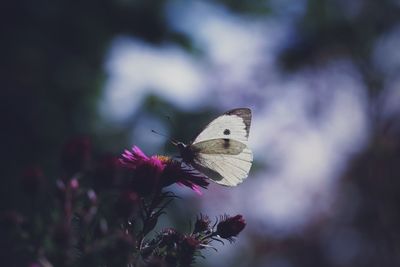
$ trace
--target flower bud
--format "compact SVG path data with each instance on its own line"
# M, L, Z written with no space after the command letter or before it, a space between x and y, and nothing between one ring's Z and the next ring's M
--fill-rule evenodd
M166 246L166 247L170 248L175 246L176 244L180 242L182 237L180 233L178 233L175 229L171 228L166 228L168 229L164 229L161 234L161 241L159 246L162 247Z
M77 178L73 178L69 181L69 185L72 191L75 192L79 189L79 182Z
M210 222L210 220L208 216L206 216L200 215L200 218L197 218L194 228L193 233L198 233L203 232L209 230Z
M87 192L87 196L89 200L92 205L96 205L97 203L97 196L95 191L91 189L90 188Z
M217 224L217 230L216 234L218 234L221 238L228 239L238 235L244 228L246 225L246 223L242 215L237 215L233 217L231 217L227 216Z

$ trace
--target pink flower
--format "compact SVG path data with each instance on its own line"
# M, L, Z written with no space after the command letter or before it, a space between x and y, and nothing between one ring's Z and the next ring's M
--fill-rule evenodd
M77 191L79 188L79 182L77 178L73 178L69 181L69 185L72 191Z
M133 146L132 151L125 150L120 161L125 168L129 171L130 177L128 185L131 189L137 192L141 195L145 196L155 192L161 189L160 184L160 180L162 172L164 171L165 165L160 159L155 156L147 157L137 146Z
M195 233L199 233L207 231L210 231L210 224L211 222L208 216L203 216L201 213L200 217L198 217L195 223L194 229L193 231L194 235Z
M206 177L193 169L185 165L180 162L164 156L153 156L149 157L144 154L137 146L133 146L132 151L125 150L120 161L123 167L124 167L131 172L132 176L129 184L132 190L134 190L142 195L147 195L175 183L186 186L190 188L197 193L201 194L200 187L206 188L210 184L206 181Z
M155 156L154 156L150 158L143 153L140 149L139 147L135 146L132 147L132 152L126 149L122 155L122 159L120 159L121 163L122 163L127 167L132 169L136 169L141 166L147 164L152 164L156 167L160 169L162 171L163 167L160 159L159 159Z

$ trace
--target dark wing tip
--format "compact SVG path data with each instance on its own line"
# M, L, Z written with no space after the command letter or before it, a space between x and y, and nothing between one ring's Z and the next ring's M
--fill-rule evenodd
M248 137L251 123L252 115L251 109L249 108L236 108L229 111L225 112L226 115L234 115L238 116L242 118L246 126L247 137Z
M226 112L225 113L225 114L230 115L236 115L242 117L250 117L251 119L251 113L252 113L250 108L236 108L231 110L230 110Z

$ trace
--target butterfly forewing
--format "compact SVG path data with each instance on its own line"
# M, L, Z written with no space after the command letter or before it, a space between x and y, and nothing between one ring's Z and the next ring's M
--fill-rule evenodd
M195 144L206 140L215 139L233 139L241 142L246 144L248 139L249 132L251 120L251 110L247 108L239 108L227 112L215 119L207 125L203 131L199 134L193 142Z

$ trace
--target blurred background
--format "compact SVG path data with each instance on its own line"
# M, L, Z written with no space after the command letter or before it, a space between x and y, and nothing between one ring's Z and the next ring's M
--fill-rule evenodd
M77 136L90 140L98 155L110 154L117 155L135 143L147 154L177 155L177 151L164 137L151 133L151 129L188 143L211 119L232 108L249 107L254 111L249 143L255 155L254 165L248 179L235 189L213 185L201 196L195 196L187 189L171 188L185 199L174 203L160 228L173 225L183 230L188 229L188 220L201 212L213 217L224 213L241 214L246 218L247 226L234 245L217 246L218 252L209 249L195 266L266 266L270 267L355 266L400 266L400 2L395 0L357 0L353 1L335 0L252 0L186 1L182 0L48 1L17 0L1 6L0 17L2 35L0 69L1 166L2 178L0 209L4 211L26 207L25 191L21 189L21 177L39 168L50 183L54 183L59 171L60 154L66 141Z

